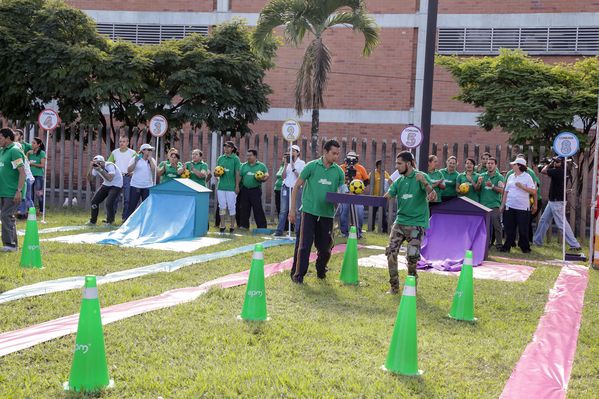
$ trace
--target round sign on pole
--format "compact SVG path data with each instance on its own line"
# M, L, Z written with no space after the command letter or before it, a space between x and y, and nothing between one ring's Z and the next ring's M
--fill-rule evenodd
M578 137L574 133L568 132L562 132L555 137L553 144L553 148L556 154L563 157L569 157L575 155L579 150L580 145Z
M162 115L154 115L150 120L149 125L149 129L151 134L156 137L161 137L167 132L168 126L168 122L166 118Z
M301 133L301 126L297 121L293 120L288 120L283 123L282 130L282 134L284 139L290 142L296 141L300 137Z
M415 148L419 146L422 142L423 138L423 134L421 129L415 126L408 126L401 132L400 139L403 145L408 148Z
M41 128L48 131L53 130L58 126L59 122L59 117L57 113L53 110L49 109L45 109L38 115L38 123Z

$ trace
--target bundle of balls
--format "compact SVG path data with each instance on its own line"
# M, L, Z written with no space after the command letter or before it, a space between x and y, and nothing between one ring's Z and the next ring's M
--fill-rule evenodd
M214 175L218 177L221 177L225 172L225 171L224 167L220 166L216 166L214 170Z
M256 180L261 181L263 180L265 175L263 171L257 171L256 173L255 171L255 176L254 176Z
M191 175L190 171L186 169L185 169L183 173L181 174L181 178L189 178Z
M465 195L463 194L467 194L469 192L470 186L468 183L463 183L459 185L458 190L459 193Z

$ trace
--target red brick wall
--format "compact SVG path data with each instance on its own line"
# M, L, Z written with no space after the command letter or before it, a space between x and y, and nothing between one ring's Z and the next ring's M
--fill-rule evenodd
M413 44L415 38L413 29L386 29L381 31L381 44L370 57L362 57L363 37L349 29L335 29L326 34L325 42L331 51L333 60L331 73L326 92L325 102L326 108L373 109L386 110L409 109L411 102L411 95L413 91L412 70L414 61ZM301 63L304 52L311 38L306 38L304 45L298 48L287 46L279 49L276 61L277 67L268 74L268 82L275 92L271 97L271 102L274 107L293 107L296 75Z
M129 0L125 1L119 0L67 0L68 3L77 8L87 10L111 10L134 11L142 11L201 12L210 12L215 10L215 0L173 0L165 1Z
M366 0L366 6L369 12L374 13L412 13L416 11L418 0ZM232 12L258 12L269 2L266 0L230 0L230 4Z
M502 1L482 0L439 0L439 12L450 14L466 14L470 13L474 14L513 13L547 13L570 12L595 12L599 11L599 1L593 0L506 0Z

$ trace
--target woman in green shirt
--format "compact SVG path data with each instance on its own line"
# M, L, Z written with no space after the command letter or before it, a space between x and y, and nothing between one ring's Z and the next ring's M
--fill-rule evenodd
M161 183L165 183L176 178L179 178L184 171L184 165L180 161L180 156L178 152L175 148L171 148L168 152L167 157L168 161L163 161L159 164L158 169L158 176L161 176Z
M192 152L192 161L190 161L185 164L185 168L189 171L191 180L207 188L206 182L210 180L211 174L208 166L202 159L203 155L202 151L198 149L194 149Z
M32 148L27 154L30 164L31 171L34 178L34 196L38 203L40 212L43 208L44 194L45 183L44 185L44 172L46 165L46 159L45 146L43 142L39 137L35 137L30 144Z
M459 196L464 196L469 198L479 203L479 192L481 188L483 177L474 172L475 165L475 161L471 158L467 158L465 164L465 171L458 176L456 183L456 189ZM461 184L467 184L469 188L467 193L463 194L460 192L459 188Z

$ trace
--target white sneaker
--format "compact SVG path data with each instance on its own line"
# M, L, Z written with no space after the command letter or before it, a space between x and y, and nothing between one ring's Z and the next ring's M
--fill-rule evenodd
M5 246L0 249L0 252L15 252L17 251L17 247Z

